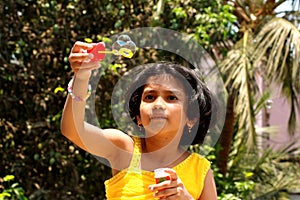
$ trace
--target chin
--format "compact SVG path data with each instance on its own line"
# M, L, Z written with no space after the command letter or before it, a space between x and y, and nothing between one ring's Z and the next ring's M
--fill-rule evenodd
M147 126L143 128L145 128L147 133L146 137L150 137L155 136L155 135L160 133L161 132L162 132L165 127L165 123L152 123Z

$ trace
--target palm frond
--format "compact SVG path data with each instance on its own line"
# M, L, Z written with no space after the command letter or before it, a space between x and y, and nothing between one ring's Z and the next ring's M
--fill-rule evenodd
M293 82L299 86L300 82L299 76L300 72L299 62L300 56L300 32L293 24L286 20L282 18L274 18L268 23L264 26L255 39L256 43L255 50L253 54L253 60L257 63L263 60L263 58L266 58L266 64L265 69L267 69L268 74L270 78L274 79L279 78L286 74L286 68L291 67L292 74L292 78Z
M270 93L269 91L264 91L264 92L260 97L256 97L259 99L256 102L254 110L256 116L262 109L264 109L266 107L266 103L268 99L270 99L271 94Z
M269 199L274 196L279 192L283 190L291 187L296 184L299 178L298 169L297 165L293 163L288 161L283 161L286 159L293 153L297 152L300 149L295 147L294 148L295 142L293 142L280 149L276 150L270 149L265 150L262 154L257 160L254 166L253 170L255 182L257 183L256 188L256 199Z
M300 93L300 32L292 23L282 18L274 18L269 23L265 24L255 39L255 44L252 59L255 65L259 65L262 67L266 74L267 79L271 82L281 84L281 92L288 100L291 106L291 110L289 122L289 129L291 133L295 133L296 120L295 115L298 105L298 96Z
M227 56L219 65L221 73L226 77L225 85L228 89L230 93L236 95L235 102L235 112L237 116L238 122L238 130L242 130L238 133L242 134L240 144L244 142L245 138L247 142L247 146L251 147L256 143L255 120L254 108L253 103L252 96L257 90L257 84L254 77L254 71L253 66L251 62L251 58L252 50L250 41L252 40L250 32L249 34L245 34L243 39L239 42L237 44L234 49L229 52Z

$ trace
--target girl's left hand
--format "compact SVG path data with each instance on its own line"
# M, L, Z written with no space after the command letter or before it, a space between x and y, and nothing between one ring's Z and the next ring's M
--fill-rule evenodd
M174 199L179 200L177 199L184 200L192 200L193 198L186 189L184 185L180 179L177 175L175 170L171 169L165 169L165 173L166 172L170 174L170 180L167 180L160 183L151 185L148 187L151 191L155 192L154 197L161 199L171 200Z

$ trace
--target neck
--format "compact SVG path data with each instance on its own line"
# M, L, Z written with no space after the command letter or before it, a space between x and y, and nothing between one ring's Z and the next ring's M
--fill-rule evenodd
M152 170L156 168L165 167L173 167L178 164L179 161L187 156L187 154L185 154L185 150L179 146L179 144L180 138L174 138L170 140L170 138L164 138L158 134L154 136L145 139L144 138L142 148L143 146L143 158L144 156L143 162L144 162L143 166L145 166L150 170Z
M167 156L170 152L177 152L178 149L180 149L179 146L180 139L177 135L177 138L176 136L172 138L168 137L169 134L163 133L158 133L153 136L145 138L144 141L143 152L146 153L156 153L157 151L161 154L168 152Z

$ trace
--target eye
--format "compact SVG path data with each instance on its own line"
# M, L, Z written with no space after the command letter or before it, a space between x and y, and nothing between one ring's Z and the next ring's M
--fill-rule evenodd
M169 99L167 100L174 101L179 99L174 95L171 95L170 96L169 95L167 99Z
M154 95L151 95L149 94L144 96L144 100L149 101L154 100L155 99Z

